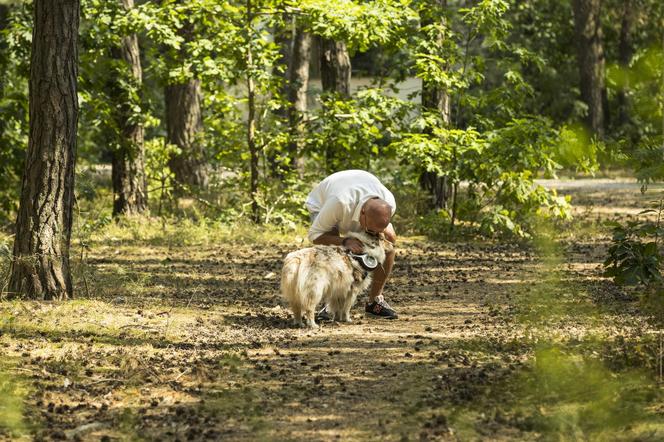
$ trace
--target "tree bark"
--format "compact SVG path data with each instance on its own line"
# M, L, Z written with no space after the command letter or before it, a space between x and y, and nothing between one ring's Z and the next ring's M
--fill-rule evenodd
M24 171L9 285L10 297L25 297L33 299L58 300L73 297L69 258L73 206L78 112L77 83L78 56L79 0L35 0L29 88L29 108L30 124L28 148Z
M437 85L423 82L422 89L421 103L424 110L432 111L439 113L442 121L445 126L449 126L451 121L451 102L449 92ZM432 196L433 207L437 209L447 209L449 201L452 191L452 187L447 176L438 176L436 173L425 171L420 174L420 183L421 187L429 192ZM432 6L440 13L447 5L447 0L436 0ZM424 11L421 20L423 26L428 26L434 22L431 18L424 16ZM443 34L437 36L437 42L439 46L443 43Z
M169 85L166 89L166 105L168 142L181 148L181 153L169 159L169 166L173 172L178 183L192 187L205 188L208 184L207 164L201 139L203 130L201 82L197 79L191 79L185 83Z
M349 54L345 43L327 39L321 39L321 76L322 88L324 92L336 92L345 97L350 97L350 91L351 65Z
M253 66L253 45L251 33L248 33L247 52L247 72L246 77L247 85L248 111L247 134L247 140L250 157L250 188L252 215L252 221L258 223L260 219L258 200L258 168L259 160L255 134L256 128L256 100L255 83L252 72ZM246 0L247 18L247 28L253 26L254 13L251 0Z
M337 41L322 38L319 39L320 53L320 62L321 80L323 92L328 93L336 93L345 98L350 98L350 88L351 68L350 57L345 43ZM328 173L333 172L340 167L340 162L339 153L334 151L333 147L327 146L325 153L325 167Z
M142 84L142 71L140 59L140 53L137 36L133 34L122 37L120 46L111 49L111 55L117 62L117 67L111 87L112 99L115 103L114 119L119 133L116 147L113 151L112 168L112 178L114 198L113 209L113 216L140 214L148 211L147 182L145 171L144 144L144 128L142 122L134 115L136 106L141 107L140 98L140 91ZM133 0L120 0L125 10L130 10L134 5ZM123 86L123 83L131 86Z
M307 110L307 92L308 86L312 36L298 26L295 33L291 58L291 64L289 68L288 95L288 100L289 104L288 111L289 130L291 135L288 147L288 154L290 161L290 170L302 170L303 167L300 154L302 136L304 132L304 116Z
M169 160L169 166L173 173L178 184L196 188L206 188L208 184L208 178L207 163L202 142L203 125L202 116L202 102L201 83L199 79L190 79L182 83L171 84L166 87L165 95L166 107L166 118L168 142L179 147L182 152ZM187 41L191 41L195 37L192 23L187 23L178 33ZM186 56L183 52L180 56L182 62Z
M605 121L606 117L604 110L605 84L605 64L603 44L603 38L600 19L601 0L573 0L572 4L574 13L575 31L577 42L581 97L588 107L587 123L591 131L600 139L604 138Z
M282 68L273 70L273 77L280 82L280 98L284 101L283 105L276 108L273 112L278 121L286 126L288 123L288 98L290 85L289 82L289 71L291 63L295 21L292 15L284 13L282 17L283 25L276 26L273 30L273 37L275 42L279 49L279 56L274 65ZM289 169L287 148L283 151L271 150L266 151L271 176L280 180L284 179L284 172Z

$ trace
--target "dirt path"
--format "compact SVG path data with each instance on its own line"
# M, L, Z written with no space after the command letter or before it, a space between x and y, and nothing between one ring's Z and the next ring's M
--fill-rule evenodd
M634 299L599 276L599 266L605 254L606 238L591 220L579 224L565 242L527 247L512 243L436 244L416 238L403 239L387 298L401 315L397 322L364 318L361 304L353 310L354 324L325 323L318 332L292 328L278 295L278 275L283 255L299 246L294 241L235 246L209 241L185 245L177 235L167 241L101 237L94 242L85 279L88 295L69 303L15 303L2 306L0 345L6 357L0 369L13 378L11 392L25 399L24 420L14 425L14 436L31 433L34 439L139 440L535 440L547 433L594 439L619 434L622 439L662 440L664 433L662 390L654 384L654 346L645 337L650 328ZM598 198L585 194L579 198L587 208L606 207L606 198L619 198L613 191ZM631 195L612 207L636 207ZM617 401L605 402L605 389ZM577 393L575 379L587 388ZM553 361L543 369L535 361ZM632 416L626 424L615 416ZM645 392L634 405L635 392Z

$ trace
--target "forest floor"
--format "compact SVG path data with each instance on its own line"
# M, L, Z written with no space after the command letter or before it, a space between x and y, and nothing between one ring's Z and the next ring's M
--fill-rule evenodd
M307 440L399 440L664 440L664 384L658 381L658 337L654 319L646 314L636 294L615 286L600 274L610 235L602 220L627 218L640 211L659 189L643 195L631 187L565 188L574 197L576 221L556 235L542 231L540 240L529 243L472 241L437 243L418 237L401 238L394 273L385 295L401 317L394 321L365 318L361 301L353 310L353 324L325 323L316 331L293 328L277 287L284 254L302 246L302 237L293 234L277 238L220 240L209 233L182 228L147 234L142 226L103 229L93 235L77 264L77 299L67 302L8 302L0 304L0 439L49 440Z

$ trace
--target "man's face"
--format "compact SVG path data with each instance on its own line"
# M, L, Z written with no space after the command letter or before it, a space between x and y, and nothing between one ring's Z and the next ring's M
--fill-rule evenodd
M366 214L364 209L362 209L360 217L360 224L364 229L366 233L373 236L377 236L384 231L387 226L383 226L376 223L370 218Z

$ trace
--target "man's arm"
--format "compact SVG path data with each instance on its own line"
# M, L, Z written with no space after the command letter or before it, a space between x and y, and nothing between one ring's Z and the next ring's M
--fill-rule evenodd
M343 239L339 234L338 229L334 227L331 231L324 233L312 241L315 245L342 245Z
M343 215L343 207L340 201L335 198L330 198L321 208L319 213L313 221L308 233L308 236L311 242L315 244L320 244L333 245L336 243L316 242L323 236L338 236L339 235L337 226Z
M313 243L317 245L337 245L342 246L350 250L354 253L358 253L358 254L363 252L363 245L358 239L350 237L341 237L337 229L336 228L331 231L323 234L314 240Z

